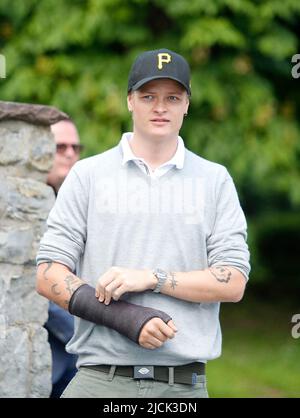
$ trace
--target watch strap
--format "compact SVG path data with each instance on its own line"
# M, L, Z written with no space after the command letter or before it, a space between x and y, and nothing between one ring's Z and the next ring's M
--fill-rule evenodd
M155 277L156 277L158 281L156 286L153 292L158 293L160 293L160 291L162 287L165 283L167 279L168 275L168 273L161 269L157 268L158 269L153 270L153 273Z

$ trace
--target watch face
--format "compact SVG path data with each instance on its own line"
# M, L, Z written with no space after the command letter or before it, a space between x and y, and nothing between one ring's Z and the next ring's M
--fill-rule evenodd
M162 270L161 269L157 269L157 275L160 276L161 276Z
M166 274L162 269L157 269L156 272L157 276L163 278L167 275Z

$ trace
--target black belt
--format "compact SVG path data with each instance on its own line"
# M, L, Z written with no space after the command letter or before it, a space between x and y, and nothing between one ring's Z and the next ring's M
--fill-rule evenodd
M197 375L205 375L205 363L195 362L184 365L171 367L174 369L174 383L195 384L196 382ZM151 366L153 369L153 379L159 381L165 382L169 382L169 375L171 366ZM125 377L136 378L135 372L136 366L116 366L114 374ZM80 366L102 372L110 373L111 365L91 365L89 366ZM151 368L148 366L137 366L141 369L146 369ZM138 378L142 379L147 377L141 377L142 375L141 373Z

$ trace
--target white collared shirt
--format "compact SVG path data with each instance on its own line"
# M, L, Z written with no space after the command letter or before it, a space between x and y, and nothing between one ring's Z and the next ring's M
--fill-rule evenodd
M185 148L183 140L179 135L178 138L178 143L176 151L173 157L168 161L164 163L158 167L154 170L148 165L144 159L136 156L133 152L130 146L129 141L132 136L132 132L128 132L123 134L121 140L121 144L123 155L122 165L125 165L128 161L132 161L145 173L153 178L158 178L162 176L168 172L172 167L176 166L177 169L183 169Z

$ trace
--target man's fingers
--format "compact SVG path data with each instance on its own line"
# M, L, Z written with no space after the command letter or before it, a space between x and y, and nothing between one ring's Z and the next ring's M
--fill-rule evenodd
M170 320L167 324L168 326L172 328L174 332L177 332L178 330L173 321L174 320Z
M145 324L141 332L142 341L148 341L149 337L154 338L158 340L163 343L168 339L174 338L176 330L175 332L176 327L173 322L170 321L169 320L169 324L171 322L171 327L167 324L161 319L157 317L156 317L154 318L153 318Z
M114 271L108 270L110 271L106 272L103 276L101 276L96 285L96 290L95 294L101 303L102 302L105 300L105 289L114 279L115 275Z
M146 345L152 346L154 348L158 348L162 346L163 344L163 342L158 339L150 335L146 337L144 342L143 340L143 344Z
M105 287L105 297L104 302L107 306L110 302L113 294L121 285L121 281L118 279L114 279L116 280L112 280L110 284Z
M165 342L168 338L167 336L158 329L152 332L152 336L162 342Z
M168 338L174 338L175 334L177 330L177 329L175 326L175 325L172 320L170 320L167 325L165 322L162 321L159 325L159 328L161 332L162 333ZM171 325L168 324L172 323L171 324Z
M112 296L113 300L118 301L123 294L126 293L127 290L125 286L124 285L120 285L119 287L112 292Z
M167 324L160 318L156 317L152 319L145 325L145 330L148 334L153 335L154 335L158 332L163 334L166 338L174 338L176 331L177 333L177 329L173 321L171 319Z

